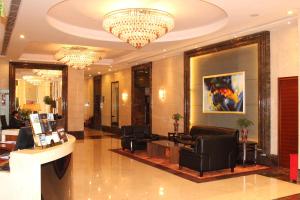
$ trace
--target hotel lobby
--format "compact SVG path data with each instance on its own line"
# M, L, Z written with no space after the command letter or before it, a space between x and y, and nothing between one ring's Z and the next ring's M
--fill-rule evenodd
M293 0L280 1L262 0L227 1L217 0L138 0L0 0L0 43L1 47L0 68L0 199L9 200L21 199L30 200L76 200L115 199L120 200L193 199L290 199L300 199L300 156L298 78L300 71L300 2Z

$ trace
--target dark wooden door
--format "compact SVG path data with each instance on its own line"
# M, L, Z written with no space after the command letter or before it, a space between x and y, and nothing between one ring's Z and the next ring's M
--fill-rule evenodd
M278 130L279 142L278 147L279 165L283 167L289 167L289 154L294 153L298 153L298 77L289 77L285 78L279 78L278 85L278 95L279 93L278 103L279 107L278 112L278 120L279 125Z
M100 107L102 99L101 84L101 75L97 76L95 76L93 80L94 82L94 105L93 122L93 128L97 129L101 129L101 109Z

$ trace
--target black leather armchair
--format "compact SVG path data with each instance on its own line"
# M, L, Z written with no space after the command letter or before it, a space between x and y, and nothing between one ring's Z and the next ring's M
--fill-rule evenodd
M238 148L236 140L236 134L229 135L228 133L223 135L206 135L200 136L196 139L195 144L193 148L182 147L180 150L179 164L179 168L186 167L200 172L200 176L203 176L203 172L207 171L211 171L229 168L231 169L231 172L233 172L236 165L237 151Z
M143 150L147 148L147 142L160 139L158 135L151 134L148 127L144 126L122 126L121 129L121 145L123 150L128 149L133 153L136 150Z

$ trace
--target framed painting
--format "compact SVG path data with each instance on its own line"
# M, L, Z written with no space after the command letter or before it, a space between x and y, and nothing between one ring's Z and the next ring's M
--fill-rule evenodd
M234 72L236 73L219 74L217 75L203 76L203 113L224 113L241 114L245 114L245 72Z

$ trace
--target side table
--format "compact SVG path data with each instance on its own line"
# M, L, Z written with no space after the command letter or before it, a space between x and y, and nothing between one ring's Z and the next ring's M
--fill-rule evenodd
M177 136L179 135L184 135L184 133L178 133L178 135L175 134L177 133L173 132L168 132L168 140L173 141L175 141Z
M242 164L244 167L246 163L249 156L249 154L253 153L253 158L252 160L254 164L256 164L257 156L257 142L253 141L246 141L248 142L239 141L239 148L242 155L241 154L242 158Z

